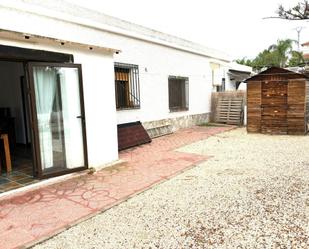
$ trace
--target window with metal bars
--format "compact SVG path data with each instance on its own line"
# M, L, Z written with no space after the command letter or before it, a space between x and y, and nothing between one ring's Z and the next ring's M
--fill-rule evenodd
M168 80L169 96L169 107L170 111L174 112L175 111L181 111L188 110L189 108L189 78L185 77L169 76Z
M139 76L138 65L127 64L121 63L114 63L115 81L116 104L117 110L125 109L129 109L140 108L140 95L139 80Z

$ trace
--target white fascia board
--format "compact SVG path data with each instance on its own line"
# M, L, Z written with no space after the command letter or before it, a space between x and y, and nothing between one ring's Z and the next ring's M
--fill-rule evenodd
M229 65L229 69L234 70L245 72L251 72L252 74L253 69L252 71L252 67L236 63L237 62L231 62Z
M224 61L217 59L211 59L210 58L209 63L212 63L220 65L220 67L225 67L223 68L228 67L230 66L230 61Z
M0 2L0 6L6 8L37 15L47 18L46 17L65 22L75 24L86 27L103 31L125 36L149 42L173 48L195 54L215 59L226 62L230 62L231 58L227 55L219 51L212 50L206 51L189 47L183 46L170 42L139 34L135 32L128 31L120 28L93 21L85 18L81 18L77 16L74 16L67 14L61 12L61 13L34 5L30 5L19 1L13 0L3 0ZM100 46L99 44L95 44L93 45Z
M117 49L98 46L90 44L84 44L76 42L69 41L48 37L36 35L35 34L25 33L7 30L0 29L0 38L3 39L10 41L11 40L19 42L23 42L36 44L39 43L54 44L56 43L65 47L79 48L95 50L99 50L112 53L121 52L121 50ZM25 39L25 36L29 36L29 39Z

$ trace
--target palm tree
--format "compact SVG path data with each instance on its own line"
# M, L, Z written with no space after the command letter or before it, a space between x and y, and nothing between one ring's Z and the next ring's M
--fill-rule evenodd
M268 49L273 55L273 58L276 62L277 66L282 67L288 66L287 65L287 64L289 57L287 56L292 53L293 49L293 43L296 41L289 39L285 39L287 40L278 40L276 44L271 45Z
M293 50L293 45L296 41L291 39L281 40L279 39L276 44L271 45L268 49L266 49L261 52L252 60L244 58L240 60L237 60L238 63L250 66L256 71L259 71L266 67L274 66L283 68L289 66L297 66L305 62L301 53Z

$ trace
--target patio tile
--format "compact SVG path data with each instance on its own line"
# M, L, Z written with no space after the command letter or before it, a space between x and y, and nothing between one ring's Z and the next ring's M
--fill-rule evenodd
M23 179L29 177L29 176L24 175L20 174L18 175L8 175L5 177L12 181L15 181Z
M10 173L5 173L7 172L3 173L2 172L2 177L16 176L20 175L25 176L25 174L17 170L13 169L14 170Z
M178 173L207 159L205 156L174 151L180 147L204 139L214 134L231 129L227 127L223 128L217 127L213 128L196 127L175 132L171 135L154 139L152 143L120 152L119 157L125 162L120 164L107 168L92 174L66 180L62 182L43 187L37 190L14 195L8 198L0 198L0 240L5 241L0 248L12 248L33 243L43 237L51 236L61 229L65 228L79 220L124 200L135 194L145 190L152 186L173 176ZM0 191L6 189L28 184L35 180L31 178L19 178L23 173L7 176L17 182L7 182L5 177L0 177L4 182L0 187Z
M0 188L3 189L14 187L18 187L21 185L15 182L9 181L8 182L0 185Z
M31 177L23 177L25 178L17 179L16 182L23 185L24 185L37 181L35 178Z
M0 185L6 184L7 183L11 181L3 177L0 177Z
M0 234L1 248L2 249L10 249L15 248L22 245L30 242L34 240L35 238L25 230L20 228L16 228L18 229L13 229L7 232L3 233Z

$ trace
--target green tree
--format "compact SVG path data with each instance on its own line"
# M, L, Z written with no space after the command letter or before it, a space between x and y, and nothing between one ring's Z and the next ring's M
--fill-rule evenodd
M289 55L292 53L293 49L293 43L296 42L290 39L285 39L287 40L278 40L276 44L271 45L268 50L270 51L270 58L269 58L274 64L274 66L284 67L288 65L287 63L289 58Z
M242 59L236 60L237 63L249 66L251 66L254 70L259 71L263 68L267 67L276 66L278 67L297 66L304 62L303 58L302 53L293 50L293 45L296 41L289 39L284 40L278 40L277 43L270 46L266 49L261 52L252 60L244 58Z
M296 51L292 51L290 60L289 61L289 66L291 67L295 67L305 63L304 56L303 58L303 53L301 52Z
M252 67L253 67L253 60L248 59L245 57L241 59L237 59L236 62L239 64L246 65Z
M275 52L268 50L270 49L265 49L257 55L257 56L253 61L253 68L259 70L260 70L265 67L275 66L279 66L278 59L278 57Z

